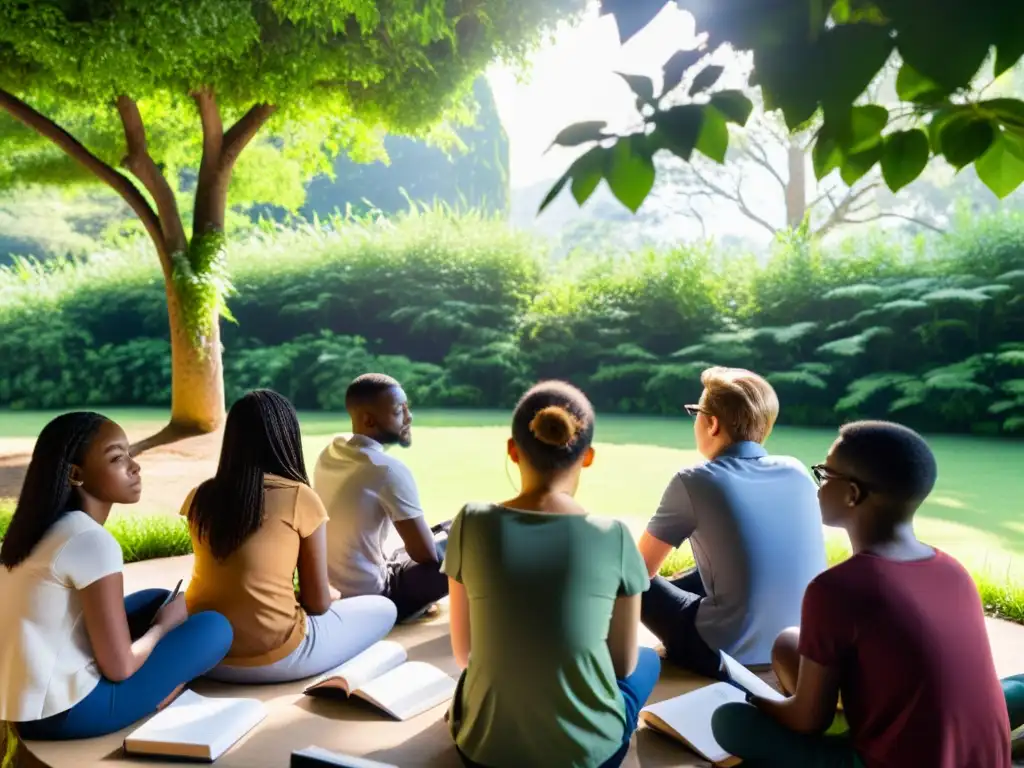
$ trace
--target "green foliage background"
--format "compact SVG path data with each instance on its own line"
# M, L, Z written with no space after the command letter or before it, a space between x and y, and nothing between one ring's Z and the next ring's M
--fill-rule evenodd
M699 395L698 373L709 364L744 365L768 375L783 399L781 423L813 426L856 417L891 417L929 431L1014 434L1024 429L1024 216L1012 214L963 221L952 235L903 240L879 230L827 247L797 231L779 239L767 260L718 252L710 244L618 255L578 252L555 264L538 241L483 213L455 214L436 207L389 219L339 217L291 231L266 223L259 235L232 247L228 256L238 293L229 303L236 323L223 322L228 400L255 386L274 387L305 409L340 409L349 379L372 368L404 380L415 404L422 407L509 407L527 384L541 377L567 377L584 388L602 411L674 415ZM22 262L0 272L0 406L49 409L88 405L167 405L171 375L163 291L157 267L142 247L76 261Z

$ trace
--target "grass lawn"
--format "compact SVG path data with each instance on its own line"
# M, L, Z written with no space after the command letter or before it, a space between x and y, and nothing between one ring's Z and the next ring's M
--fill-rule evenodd
M919 515L917 528L919 536L953 554L972 567L1002 577L1011 571L1015 580L1024 579L1024 513L1024 441L995 440L937 435L929 440L939 459L939 485ZM450 517L468 500L505 500L516 493L506 471L518 480L514 466L506 467L505 452L509 417L506 413L425 411L415 413L414 446L401 455L415 472L428 516L434 521ZM597 457L594 466L584 473L579 499L595 513L629 519L637 533L656 506L666 483L678 467L698 461L689 420L601 415L596 429ZM808 464L822 461L835 435L834 431L779 427L766 445L773 452L791 454ZM309 469L333 432L347 429L347 419L341 414L303 413L302 422L306 458ZM0 438L33 438L52 414L0 412ZM124 425L160 427L166 420L166 411L105 409L106 413ZM181 499L167 499L166 513L176 512Z

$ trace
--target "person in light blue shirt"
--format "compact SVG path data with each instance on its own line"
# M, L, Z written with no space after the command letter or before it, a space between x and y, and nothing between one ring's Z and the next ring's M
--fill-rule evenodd
M692 417L697 448L707 461L680 471L671 479L638 545L653 581L642 599L642 622L663 642L667 659L698 674L720 678L722 650L746 665L770 664L773 642L783 629L799 624L803 594L809 582L827 567L816 485L805 467L793 457L770 455L763 446L776 421L780 405L776 393L765 379L747 370L716 367L705 370L700 379L704 389L698 404L685 406ZM669 579L657 575L669 552L689 539L697 568Z

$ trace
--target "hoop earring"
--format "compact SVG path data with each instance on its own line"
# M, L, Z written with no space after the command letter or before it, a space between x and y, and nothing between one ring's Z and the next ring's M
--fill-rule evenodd
M509 466L510 462L508 454L506 452L505 461L505 470L506 476L512 488L517 494L521 491L516 485L512 477Z
M78 481L72 480L69 481L69 482L71 486L75 487L79 487L83 486L83 481L79 480Z

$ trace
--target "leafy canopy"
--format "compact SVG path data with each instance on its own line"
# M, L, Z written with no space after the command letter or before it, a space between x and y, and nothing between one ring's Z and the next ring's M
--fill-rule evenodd
M124 131L113 103L122 95L136 101L146 123L148 150L167 175L197 164L203 140L191 93L205 89L215 94L226 127L257 103L274 106L273 139L264 138L241 156L235 180L251 190L253 199L301 204L296 181L315 172L331 173L330 157L344 148L360 161L381 157L383 134L436 135L439 119L466 120L472 81L492 59L521 60L551 23L583 8L581 0L135 0L0 0L0 86L64 127L102 160L116 167L125 153ZM44 139L5 116L0 116L0 188L25 183L68 183L91 178Z
M684 72L695 71L688 94L704 95L721 74L721 67L706 64L705 55L724 46L752 53L751 85L760 87L766 110L780 111L790 132L818 121L812 155L818 180L837 168L849 185L878 165L888 187L895 192L918 177L932 157L941 157L958 170L973 164L981 180L1001 199L1024 182L1024 103L1014 98L988 97L971 86L989 61L997 78L1015 65L1024 53L1024 3L991 0L676 0L676 5L694 15L697 31L705 34L703 47L677 53L664 65L662 93L654 100L651 80L635 75L626 76L640 103L647 107L644 131L621 137L603 133L603 123L583 123L565 129L555 140L565 146L593 144L553 188L551 199L571 180L573 194L581 204L604 177L619 200L635 212L654 183L653 152L665 149L688 161L694 149L721 163L728 143L727 123L745 124L750 103L737 92L724 91L685 105L662 109L661 99L681 83ZM601 0L602 13L615 16L623 43L645 27L666 6L666 0ZM900 65L896 85L898 104L891 108L866 101L865 89L891 60Z

